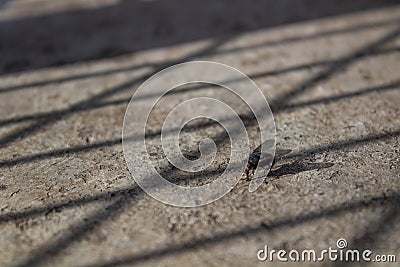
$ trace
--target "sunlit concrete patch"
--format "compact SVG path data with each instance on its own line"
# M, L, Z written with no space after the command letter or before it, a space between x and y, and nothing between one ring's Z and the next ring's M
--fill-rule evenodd
M398 200L399 184L400 103L398 73L400 67L398 27L399 8L395 5L379 9L357 10L350 8L346 14L339 14L271 26L244 17L228 35L207 36L204 28L196 40L179 36L179 42L155 42L158 46L146 46L153 37L133 38L114 35L115 39L108 41L107 30L102 37L91 39L94 35L85 36L93 43L72 45L64 54L62 43L52 52L40 38L22 43L17 35L13 46L1 49L7 59L26 59L25 46L39 50L29 55L37 60L24 71L24 61L16 60L9 61L9 72L0 76L0 265L98 266L129 265L206 265L212 263L237 266L260 264L254 254L267 243L279 248L324 248L343 236L353 248L365 246L380 252L399 254ZM293 151L276 162L276 166L257 191L249 193L247 180L240 181L230 193L213 204L198 208L175 208L155 201L133 183L123 157L121 134L124 114L131 97L140 84L157 71L174 64L191 60L210 60L230 65L241 70L256 82L272 105L277 131L277 148ZM230 150L222 128L207 121L193 121L182 132L182 149L188 156L202 138L218 137L216 164L197 175L180 172L168 165L154 164L171 181L187 186L213 181L226 165ZM215 96L239 107L238 101L212 86L205 88L186 87L174 94L167 95L159 107L159 116L151 116L146 129L152 162L163 162L160 151L160 130L167 108L193 97ZM245 107L239 112L248 131L251 150L260 144L257 127ZM124 49L137 42L135 49L121 50L109 46L111 41L124 41ZM159 28L151 34L158 36L177 37L169 29ZM182 24L179 34L192 31L189 24ZM258 19L268 18L258 6L262 15ZM147 5L161 1L140 2ZM53 5L69 5L62 1Z

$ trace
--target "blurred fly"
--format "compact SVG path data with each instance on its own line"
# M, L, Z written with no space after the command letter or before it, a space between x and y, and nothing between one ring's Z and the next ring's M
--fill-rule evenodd
M288 149L276 149L275 151L275 155L274 157L271 153L265 152L261 152L261 147L264 146L264 150L268 151L273 149L274 144L275 140L268 140L261 144L255 149L253 151L249 156L247 164L245 169L245 173L247 180L251 180L251 178L254 174L259 162L261 155L267 159L265 160L269 160L272 161L271 168L271 169L274 167L276 160L281 158L286 155L290 153L292 150Z

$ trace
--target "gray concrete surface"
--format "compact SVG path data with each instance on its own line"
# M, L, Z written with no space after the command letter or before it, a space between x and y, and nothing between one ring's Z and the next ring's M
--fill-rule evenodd
M304 1L254 1L234 6L223 2L165 1L19 1L6 2L0 11L0 148L0 266L267 266L257 260L256 253L265 245L277 249L324 249L336 246L337 238L345 238L351 248L369 248L376 254L395 254L400 262L400 147L400 51L400 8L389 1ZM189 60L211 60L231 65L249 75L263 90L272 107L276 122L278 147L293 149L292 153L282 159L260 189L253 193L247 191L248 182L240 181L233 191L215 203L200 208L178 208L165 205L150 198L133 182L122 155L121 132L124 113L131 96L143 80L164 67ZM226 164L229 143L218 125L202 125L195 122L182 133L183 149L189 151L204 136L217 138L220 152L213 169L197 174L188 174L171 169L159 169L168 177L178 183L194 185L215 179ZM205 88L197 90L185 90L166 97L149 121L149 133L158 132L169 105L197 95L209 95L231 99L220 90ZM255 147L258 141L257 127L250 115L243 111L243 117ZM158 137L154 134L147 142L156 162L160 158ZM312 265L336 266L342 263L325 262ZM396 264L369 263L378 266Z

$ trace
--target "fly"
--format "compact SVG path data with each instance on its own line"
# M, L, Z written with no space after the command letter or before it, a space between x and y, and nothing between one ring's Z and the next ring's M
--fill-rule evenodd
M261 155L267 159L265 160L272 160L271 169L273 168L276 162L276 159L279 159L288 154L293 150L287 149L276 149L275 152L275 156L274 156L270 153L265 152L261 152L261 146L265 146L267 151L272 148L274 144L274 140L267 140L267 141L260 145L255 149L253 151L249 156L244 172L247 180L251 180L251 178L254 174L259 162Z

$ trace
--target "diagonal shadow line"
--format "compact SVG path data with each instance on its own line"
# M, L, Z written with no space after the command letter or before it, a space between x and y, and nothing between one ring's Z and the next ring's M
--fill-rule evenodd
M104 193L87 196L75 199L69 199L69 200L41 207L31 209L20 212L13 212L0 215L0 224L3 223L15 220L26 219L37 216L41 214L47 214L53 211L58 212L62 211L64 209L72 208L83 205L101 201L110 200L123 196L130 193L135 190L137 186L135 185L116 190L110 191ZM273 170L267 175L276 179L284 175L292 174L296 174L301 172L332 167L334 163L303 163L299 160L297 160L289 164L280 165L278 169ZM213 175L220 174L223 172L220 165L210 168L197 174L192 175L187 173L183 174L178 177L169 178L168 181L181 185L180 183L188 180L195 181L205 180ZM162 177L172 171L167 169L159 172ZM235 170L239 170L240 164L234 165ZM143 193L143 190L138 192Z
M88 204L100 201L111 200L122 196L127 194L136 187L128 187L122 189L110 191L105 193L93 195L94 196L87 196L75 199L72 199L54 204L47 206L35 208L19 212L13 212L5 214L0 215L0 224L2 223L20 219L24 219L33 217L37 216L41 214L46 214L52 211L58 211L64 209L76 207L81 205Z
M220 51L215 52L219 54L232 53L239 52L245 50L254 49L279 45L284 45L299 42L312 40L328 36L341 34L352 33L357 31L361 31L366 29L368 30L376 28L398 24L400 21L399 19L390 19L392 20L383 21L375 23L368 23L347 28L343 29L330 30L313 34L302 36L288 37L283 40L269 41L258 44L243 47L228 49Z
M215 49L219 46L231 39L227 37L223 39L217 40L208 46L202 49L184 57L179 59L174 62L170 62L166 65L160 66L160 68L151 72L151 73L124 83L120 85L104 91L87 99L78 102L67 108L57 111L53 112L51 118L47 117L40 119L32 124L28 126L21 129L18 129L6 135L0 139L0 148L8 144L20 139L24 138L29 135L64 118L85 106L95 104L102 99L109 97L117 93L130 89L135 85L142 81L144 81L171 64L173 65L182 62L187 61L193 58L206 54L210 51Z
M336 73L344 71L349 65L354 63L365 55L374 51L381 46L386 43L397 39L400 34L400 26L394 30L391 31L375 41L364 46L354 52L351 53L340 58L334 63L328 67L287 92L282 93L273 100L271 106L277 106L283 103L288 103L292 99L297 96L311 89L314 85L327 79Z
M0 162L0 168L11 167L20 164L24 164L46 159L52 157L63 156L61 155L83 152L94 150L99 148L108 147L121 144L123 139L117 138L115 139L109 140L88 145L82 146L78 146L70 148L66 148L58 149L52 151L39 153L27 156L20 157L15 159L4 160ZM352 146L361 143L369 142L374 140L390 138L392 136L396 136L400 134L400 130L396 130L391 132L378 134L370 136L348 140L341 141L330 145L324 145L304 151L298 153L319 153L319 151L334 150L344 147ZM299 156L299 154L291 154L285 157L294 157ZM154 136L158 135L157 131Z
M333 151L356 146L376 141L382 141L390 139L394 137L400 136L400 129L394 131L373 135L358 138L354 139L339 141L333 144L322 145L300 151L296 153L292 153L283 157L286 159L290 159L303 156L308 155L316 154L328 151Z
M55 255L61 250L69 246L72 242L76 242L81 238L95 230L97 226L101 225L105 220L109 219L113 216L116 216L122 209L135 200L137 196L132 195L128 198L124 197L120 197L115 200L109 205L96 211L92 215L87 217L82 223L76 224L68 228L68 231L63 231L65 232L62 236L51 243L43 246L38 250L36 254L15 266L24 266L28 267L33 266L39 266L46 260L50 257Z
M154 67L158 64L162 64L158 62L153 64L149 63L145 63L131 66L127 67L95 72L93 73L89 73L73 75L66 77L51 79L43 81L31 82L31 83L12 86L0 88L0 94L5 93L16 91L29 89L33 87L37 87L49 85L51 84L62 83L78 80L98 77L105 76L131 71L133 71L148 67Z
M80 231L80 226L76 226L73 228L78 230L71 232L74 233L78 233L75 235L70 233L60 238L54 242L46 246L41 248L36 254L29 258L20 265L18 266L34 266L39 264L47 259L51 255L57 254L60 250L68 246L69 244L74 242L82 237L82 235L87 233L87 231ZM89 218L82 228L87 229L92 229L95 227L92 227L94 221L98 222L97 216L94 216L94 219ZM381 139L386 136L377 136L369 137L373 140L377 139ZM321 151L322 147L318 147L315 149L311 149L308 151ZM357 144L357 140L353 140L348 145L353 145ZM121 209L126 202L124 202L118 206L118 209ZM367 138L363 138L359 141L362 143L367 141ZM103 211L99 213L102 215L102 220L105 220ZM400 133L400 129L393 134L396 136ZM342 141L339 145L342 147L345 145ZM332 149L334 148L331 144L328 148ZM92 226L88 227L85 225L89 224ZM300 154L302 155L305 153L304 151ZM389 136L393 136L392 132Z
M20 212L14 212L0 215L0 223L18 219L27 218L39 215L48 212L52 210L58 210L64 208L74 207L79 205L93 202L97 201L110 199L125 194L133 189L129 187L127 188L121 189L100 194L88 197L84 197L55 204L52 205ZM332 144L324 146L318 146L314 148L306 149L299 152L287 155L281 159L288 159L295 158L301 156L330 151L335 150L339 150L346 147L351 147L361 145L379 140L384 141L390 139L394 137L400 136L400 129L392 132L368 136L368 137L353 139Z
M340 141L336 143L328 145L321 145L307 150L301 151L297 153L293 153L283 158L291 158L304 156L306 154L310 154L319 153L328 150L337 150L342 148L356 145L362 143L369 142L373 140L377 140L385 137L387 133L383 133L372 136L367 136L354 139L350 140L346 140ZM217 133L213 139L216 143L224 143L228 142L223 133ZM246 127L250 126L254 126L257 124L257 120L251 119L247 122ZM400 128L391 132L389 132L389 136L398 136L400 133ZM398 31L400 34L400 27Z
M304 92L307 87L326 78L330 76L338 70L338 67L332 67L323 72L309 80L309 82L305 83L301 86L296 88L290 92L282 95L278 98L278 103L282 101ZM77 231L79 235L69 235L56 241L55 244L51 244L47 249L53 252L57 252L60 250L56 247L64 248L78 237L86 232ZM48 254L44 250L30 258L20 266L31 266L36 265L44 260ZM370 45L366 46L367 50L371 50L377 46L394 38L400 33L400 29L396 29L396 30L392 32L384 37L373 43L374 45ZM349 64L353 60L353 56L352 58L347 57L347 59L342 61L343 64L339 64L343 66ZM366 52L365 49L358 51L354 56L361 52L363 53ZM64 243L64 240L69 241ZM96 100L96 97L92 98Z
M331 30L303 36L299 36L287 38L280 40L264 42L264 43L229 49L219 50L206 54L209 55L222 55L260 48L297 42L333 35L350 33L367 29L368 30L376 28L383 27L399 23L400 20L396 19L392 19L383 21L358 25L342 29ZM89 78L111 75L128 71L132 71L146 67L154 67L161 64L166 64L162 62L153 62L155 63L140 64L127 67L89 73L84 74L72 75L68 77L59 78L42 81L34 82L27 84L18 85L0 88L0 94L15 91L28 89L32 87L44 86L55 83L60 83Z
M124 188L94 195L65 201L47 206L32 209L20 212L10 213L0 215L0 223L8 222L13 220L24 219L36 216L42 214L46 214L52 211L61 211L62 209L71 208L82 205L96 202L100 201L111 200L131 194L133 191L136 194L140 194L145 193L141 190L137 190L140 188L136 185ZM191 173L186 173L182 174L180 178L175 177L168 179L170 182L177 183L190 179L193 180L197 180L209 177L211 175L222 173L219 164L218 166L210 168L197 174L195 174L195 178L192 178L193 174ZM175 174L177 170L176 168L172 169L167 168L158 172L163 176L170 174ZM240 164L233 166L237 170Z
M305 69L327 65L336 63L338 60L323 60L325 61L320 61L297 65L284 68L278 70L274 70L265 72L255 73L247 76L251 79L255 79L270 76L278 75L283 74L294 71L299 71ZM23 122L33 120L48 118L54 115L58 111L51 111L49 112L39 113L31 115L26 115L12 118L8 119L0 120L0 127ZM122 99L109 101L103 101L89 105L82 106L70 111L73 112L77 112L89 110L93 110L99 108L116 105L127 104L132 98L126 98ZM400 48L396 47L395 48L383 49L363 55L363 57L381 55L400 51ZM179 94L205 88L209 85L198 85L189 88L185 88L171 91L167 94ZM286 108L291 108L293 105L280 105L279 111ZM153 97L155 94L149 94L144 97ZM367 93L374 90L366 90L366 94ZM375 89L379 91L379 88ZM137 100L145 98L143 97Z
M122 190L113 202L109 205L88 217L81 223L69 228L69 232L49 244L43 246L31 257L29 257L17 266L37 266L54 256L67 247L72 243L79 241L80 239L94 231L103 222L116 215L130 203L143 193L137 186L127 190ZM370 200L357 202L357 205L342 204L339 208L333 207L321 212L311 212L304 216L299 216L294 218L284 219L271 224L262 223L256 227L245 227L241 230L233 232L218 234L210 238L196 240L178 245L166 246L166 249L157 250L147 254L147 253L132 257L129 257L129 262L143 261L151 258L158 257L173 253L181 252L195 248L206 243L210 244L221 242L221 241L245 234L249 234L263 230L267 230L288 225L293 225L310 220L319 218L333 214L343 210L353 209L364 205L368 206L370 201L375 201L380 198L371 198ZM116 264L122 264L122 262L113 262L103 266L110 266ZM392 197L398 198L400 195L398 194ZM385 195L385 199L389 198Z
M308 101L300 102L295 103L286 105L282 105L274 108L274 112L280 112L313 105L318 104L326 104L334 102L339 100L346 99L359 96L370 93L376 92L380 92L394 90L400 90L400 80L398 80L393 82L377 86L359 90L348 93L344 93L339 95L336 95L314 99Z
M334 74L339 71L340 68L344 68L355 61L355 60L360 58L364 55L370 53L374 51L385 43L393 40L397 38L400 33L400 27L399 27L373 42L344 57L343 57L326 69L297 86L290 90L290 91L280 95L272 101L272 107L289 102L291 98L295 96L303 93L314 85L328 78ZM371 139L365 137L353 142L340 141L338 147L336 144L327 146L328 150L337 149L344 145L349 146L354 145L360 142L367 142ZM325 149L324 145L310 149L309 151L305 151L298 153L298 155L292 153L289 157L291 158L304 155L304 153L309 154L323 152ZM217 134L214 139L217 143L220 142L227 142L226 138L221 134ZM249 121L252 125L256 124L254 120ZM399 134L399 130L393 134L398 135ZM381 137L377 136L375 137L379 139Z
M117 100L107 101L96 102L90 105L82 105L77 108L72 110L68 108L68 112L72 113L89 110L93 110L93 109L122 104L128 104L132 97ZM0 122L0 127L5 126L9 124L19 123L32 120L52 118L51 117L58 113L58 111L51 111L37 114L18 117L4 120ZM196 89L207 88L208 84L207 85L193 86L193 87L178 89L180 90L174 90L167 93L167 95L179 94L192 91ZM148 94L148 95L135 98L135 100L139 100L152 97L157 96L157 94Z
M273 70L265 72L256 73L248 75L250 79L255 79L264 77L268 76L272 76L279 75L287 73L294 71L298 71L315 67L321 67L327 65L337 64L338 63L340 59L335 59L333 60L324 60L296 65L276 70ZM398 47L392 47L394 48L381 49L374 51L369 52L371 53L365 53L359 56L360 60L362 58L374 56L378 56L387 54L400 52L400 48Z
M134 1L119 1L123 3L91 10L59 12L36 17L24 18L8 21L1 24L2 31L8 36L9 29L14 29L22 34L10 34L10 46L19 40L14 36L25 35L30 40L34 41L36 37L47 37L51 40L58 37L70 44L70 51L77 51L78 55L74 58L60 55L59 46L55 46L56 50L52 57L41 63L32 62L31 66L12 66L12 61L5 66L4 72L16 72L26 69L35 69L50 65L59 65L99 58L104 58L122 55L127 53L176 44L212 38L226 32L242 33L260 29L272 28L281 25L338 15L349 15L357 11L378 10L382 8L397 7L398 3L392 0L385 0L383 4L376 1L369 1L365 3L361 0L349 2L343 0L341 4L331 0L327 3L310 5L306 8L296 9L284 11L285 4L274 5L272 1L250 1L254 4L248 4L243 10L243 1L237 1L228 8L221 10L206 5L198 6L171 0L172 6L176 5L177 9L171 9L164 4L150 4L150 6L159 7L163 10L175 10L174 19L159 18L158 22L174 25L179 28L179 22L187 23L191 26L195 26L197 30L190 32L180 30L171 32L167 31L160 35L151 32L146 33L132 29L132 25L141 25L141 21L146 21L153 26L152 20L147 16L142 20L142 12L143 5ZM216 19L224 17L229 14L235 17L239 12L255 20L253 25L241 21L239 24L233 23L237 20L229 20L216 24L210 23L208 28L199 25L190 24L192 14L198 17L202 15ZM104 16L108 19L112 18L110 13L121 12L121 27L112 26L108 29L123 33L115 34L92 27L90 22L94 20L100 22L96 17L100 18ZM88 30L99 34L104 37L115 37L115 41L99 39L104 42L97 44L97 39L81 36L86 32L79 29L67 40L63 30L74 32L74 28L80 28L76 21L88 22ZM74 38L78 40L82 39L99 48L90 53L85 53L80 46L73 42ZM48 31L28 31L34 24L40 28L47 23L56 24L49 27ZM122 36L140 34L138 42L130 42ZM131 12L126 13L127 8L132 8L138 16L132 16ZM295 0L283 1L290 6L296 4ZM125 44L121 46L113 46L119 39ZM35 45L33 49L39 52L40 46ZM274 11L284 13L281 15L273 15ZM111 52L101 52L110 48ZM262 7L266 8L265 12L261 11ZM151 13L156 16L162 13ZM15 46L16 51L22 50ZM133 24L128 22L140 22ZM265 6L266 2L271 4ZM303 5L295 5L299 7Z
M111 199L112 203L103 208L100 209L89 216L81 223L68 228L69 232L52 242L44 245L31 257L29 257L16 266L35 266L39 265L56 254L61 250L69 246L71 243L76 242L86 235L92 232L103 222L114 216L118 216L118 213L126 207L130 203L131 203L144 193L136 184L130 188L119 190L98 196L94 196L88 199L90 200L83 199L84 202L89 203L104 198L102 200ZM165 174L173 174L177 172L177 169L168 169L162 173ZM218 167L206 173L211 174L215 172L219 172ZM51 210L55 210L62 207L53 206ZM197 175L200 179L204 175ZM77 202L75 200L75 205L70 206L76 206ZM185 176L190 177L190 173ZM175 183L180 181L175 179ZM67 205L71 203L72 202L68 202ZM80 204L84 204L82 201ZM2 222L0 218L0 223Z
M400 193L397 193L390 196L376 197L372 197L365 200L361 200L350 203L345 203L318 211L312 211L308 213L289 218L284 218L271 223L260 222L259 224L252 226L246 226L240 229L220 233L216 234L211 237L200 238L177 244L167 244L163 248L147 251L129 256L116 258L107 262L97 263L86 266L89 267L104 267L129 264L136 264L144 262L151 259L152 260L189 251L207 246L213 245L245 235L253 235L281 228L294 226L326 217L329 217L337 215L343 212L354 211L365 208L372 208L382 205L382 202L393 201L400 201Z
M395 224L395 221L400 211L399 201L395 202L390 202L386 205L388 209L382 217L376 222L369 226L362 236L352 240L353 241L347 242L352 245L345 249L356 249L361 252L367 249L371 250L375 248L374 246L366 246L366 241L371 240L373 245L375 243L374 240L378 240L377 236L381 235L388 231L388 227L384 227L390 223ZM339 266L337 267L346 266L351 266L356 264L358 262L347 262L343 261L343 262L338 261L334 262L333 266ZM370 262L364 262L365 265L372 263ZM373 254L374 257L376 254ZM371 242L368 243L371 244Z
M378 236L385 233L385 232L389 230L389 228L384 226L391 223L395 224L395 222L394 222L398 216L400 212L400 202L395 202L388 206L389 210L386 213L377 224L373 225L375 226L369 229L365 234L360 237L359 237L352 242L353 246L354 247L359 249L359 250L363 249L367 249L364 244L365 244L367 239L372 240L376 240L379 238L375 238ZM369 247L367 248L371 249L374 247Z

